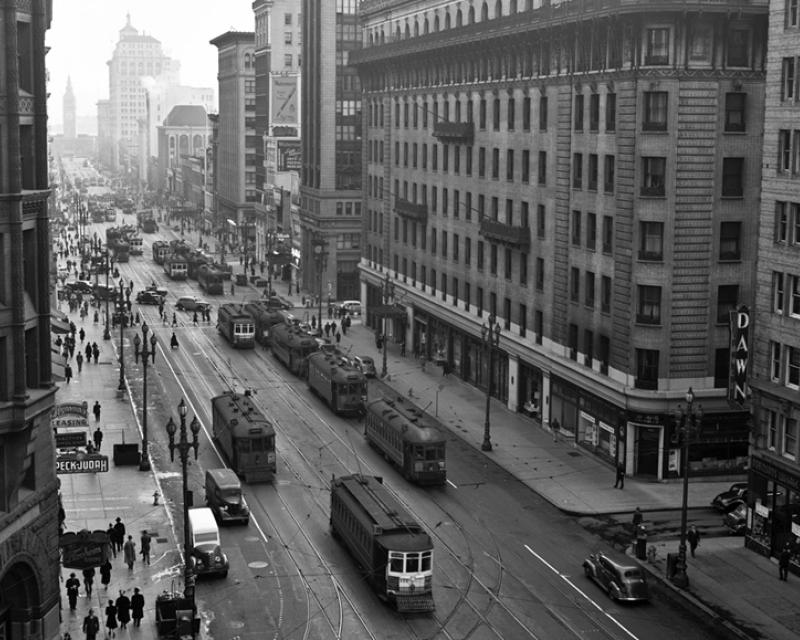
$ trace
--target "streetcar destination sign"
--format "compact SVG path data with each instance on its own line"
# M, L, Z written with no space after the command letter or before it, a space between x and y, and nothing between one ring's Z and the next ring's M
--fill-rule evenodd
M96 454L61 455L56 458L56 474L96 473L99 472L107 472L109 468L108 456Z

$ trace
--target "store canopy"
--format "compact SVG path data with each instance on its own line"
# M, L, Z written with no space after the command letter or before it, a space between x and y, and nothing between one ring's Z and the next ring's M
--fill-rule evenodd
M69 320L65 315L59 312L53 312L50 317L51 331L57 333L66 334L70 332Z
M405 308L401 306L391 305L380 305L373 308L369 309L374 315L380 318L384 317L393 318L407 318L407 313Z
M51 362L52 376L55 381L65 381L65 370L64 357L54 349L51 356Z

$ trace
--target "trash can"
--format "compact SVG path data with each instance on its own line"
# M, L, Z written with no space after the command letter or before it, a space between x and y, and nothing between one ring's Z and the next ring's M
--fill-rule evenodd
M667 578L671 580L674 576L676 572L677 565L678 559L678 554L674 553L668 553L666 560L666 574Z

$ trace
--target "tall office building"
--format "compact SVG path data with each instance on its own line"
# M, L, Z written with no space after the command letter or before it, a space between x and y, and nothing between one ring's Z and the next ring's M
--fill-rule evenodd
M26 1L0 0L0 10L4 18L4 45L0 50L0 180L0 637L8 639L38 638L52 640L59 637L60 595L58 537L58 490L51 422L55 391L51 367L50 300L50 251L48 199L47 97L44 38L51 21L51 3L46 0Z
M750 380L754 434L751 450L748 530L745 543L749 548L769 556L777 556L786 542L795 542L800 536L800 354L800 134L797 129L800 113L798 101L798 70L800 66L800 7L797 0L776 0L770 3L764 142L755 304L750 317L755 320L739 351L746 363L748 352L753 355ZM793 571L800 572L796 554L792 561Z
M68 77L67 87L64 94L62 106L63 128L63 132L64 138L71 140L75 139L77 134L76 123L76 103L71 81L71 77Z
M525 409L548 430L557 421L566 438L612 464L623 464L629 474L665 479L683 474L677 415L690 388L704 412L702 433L694 434L688 466L692 475L743 472L748 457L748 413L727 403L730 362L729 312L741 304L752 305L761 155L768 1L676 3L508 2L366 0L360 4L364 47L349 58L359 69L365 99L365 243L361 274L367 285L367 309L381 305L387 273L403 318L395 320L391 332L418 351L517 410ZM490 351L481 333L488 321L500 330L499 347Z
M328 301L359 298L358 262L361 254L361 185L362 179L361 146L362 127L361 88L356 69L349 64L349 56L361 47L357 0L304 0L302 9L303 67L301 99L302 123L302 156L300 217L302 232L302 283L305 288Z
M255 260L255 203L258 198L256 179L256 151L261 142L255 131L255 40L253 32L227 31L209 42L218 48L218 91L219 97L218 130L216 141L216 165L215 169L217 232L248 261Z
M125 26L119 31L119 38L111 59L107 62L109 69L109 96L111 123L111 135L113 146L111 157L113 170L122 172L133 182L138 183L146 178L141 165L140 144L140 120L147 120L146 89L142 79L149 77L155 78L166 84L179 84L179 62L170 58L163 53L160 41L135 29L132 25L128 13Z

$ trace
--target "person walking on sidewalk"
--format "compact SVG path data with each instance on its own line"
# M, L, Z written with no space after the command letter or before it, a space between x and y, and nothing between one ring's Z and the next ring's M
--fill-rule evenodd
M87 597L91 597L92 593L94 576L95 576L95 570L93 567L89 567L82 570L83 577L83 581L86 594Z
M784 546L779 555L779 579L783 581L788 581L788 574L791 557L791 545L787 542Z
M100 349L96 342L92 342L92 352L95 364L98 364L99 355L100 353Z
M96 401L93 406L93 413L95 417L96 422L98 423L100 422L101 412L101 406L99 402L100 401Z
M92 345L89 343L87 343L85 350L87 364L91 363L93 351L92 350Z
M131 598L131 611L134 627L140 627L141 621L143 614L145 603L144 597L140 592L140 588L134 588L134 592Z
M99 452L101 449L101 447L104 435L99 425L93 433L93 440L95 445L95 449Z
M114 543L116 547L116 551L122 551L126 531L125 526L122 522L120 517L117 517L114 526Z
M100 566L99 570L101 578L101 582L106 590L107 590L109 583L110 583L112 566L110 560L106 559L106 561Z
M105 609L106 619L106 629L107 627L109 637L115 637L115 630L118 626L117 617L117 610L113 600L109 599L108 604Z
M82 370L82 366L84 359L82 353L79 351L75 357L76 362L78 371L79 375L80 374Z
M135 544L131 535L129 535L127 540L124 544L123 552L124 560L128 567L131 572L134 566L136 553Z
M80 582L74 573L70 573L70 577L66 580L66 591L70 610L75 611L76 609L77 599L79 595Z
M633 514L632 519L632 525L634 531L638 530L639 525L641 525L643 521L643 514L639 506L637 506Z
M624 489L625 472L625 468L623 462L618 462L616 469L616 478L614 488Z
M78 335L79 335L80 342L83 343L85 339L86 335L85 331L83 327L81 327L81 328Z
M96 638L100 628L99 619L94 614L93 609L90 608L87 615L84 619L82 629L85 632L86 640L96 640Z
M109 545L113 554L113 557L116 558L117 553L115 539L116 541L116 535L113 524L109 523L107 531L108 541L109 539Z
M73 375L72 367L68 364L66 364L64 370L64 374L66 383L69 384L71 379Z
M142 560L145 565L150 565L150 559L151 537L147 531L148 530L143 530L141 535L140 542L140 552L142 556Z
M558 419L554 419L551 424L552 431L553 437L553 442L557 444L559 437L560 425Z
M125 629L131 618L131 602L124 590L120 590L120 594L115 603L117 610L117 617L121 629Z
M687 539L689 543L691 555L694 559L696 550L699 544L700 534L695 525L691 525L687 534Z

